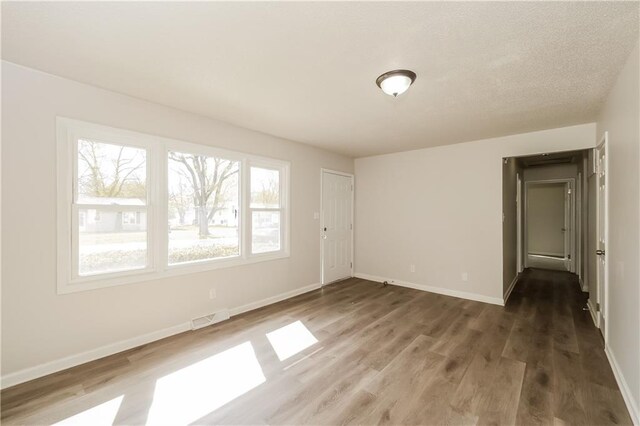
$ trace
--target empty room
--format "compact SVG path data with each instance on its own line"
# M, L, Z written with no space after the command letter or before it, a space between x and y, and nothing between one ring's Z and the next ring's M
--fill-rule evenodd
M1 1L0 422L7 425L640 425L640 1L305 2Z

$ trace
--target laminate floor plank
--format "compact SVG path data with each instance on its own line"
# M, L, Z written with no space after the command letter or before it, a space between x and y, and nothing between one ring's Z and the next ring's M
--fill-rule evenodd
M376 397L376 404L369 410L360 412L359 424L401 424L407 411L413 407L421 404L421 395L444 360L443 356L430 352L429 348L433 345L433 339L421 334L410 344L365 387L366 392Z
M484 391L477 410L475 414L479 415L479 424L515 424L516 417L523 381L526 364L522 362L501 357L499 360L490 384L488 389Z
M552 424L554 420L552 382L549 372L544 366L540 366L532 363L526 366L520 398L523 402L518 405L518 409L515 423L519 425L547 425Z
M1 394L1 424L39 425L67 421L90 425L106 422L121 425L166 424L284 425L341 425L410 424L414 425L547 424L628 424L632 423L603 349L603 342L588 313L581 310L586 300L573 274L540 270L526 270L513 290L508 304L504 307L353 278L246 313L210 327L183 333L3 390Z

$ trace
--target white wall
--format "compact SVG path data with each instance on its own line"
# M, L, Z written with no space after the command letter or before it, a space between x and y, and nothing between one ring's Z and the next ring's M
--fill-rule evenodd
M595 146L595 123L587 124L400 153L356 159L356 231L355 270L362 276L390 278L449 293L499 303L503 300L502 233L502 158L549 152L588 148ZM463 271L468 273L468 281L461 280ZM416 272L410 272L410 264L416 264Z
M561 179L577 179L578 165L574 164L560 164L558 165L554 165L535 167L528 167L523 170L524 182L540 180Z
M609 160L607 183L609 191L609 243L606 249L606 256L609 270L608 279L607 340L608 352L624 382L620 388L627 388L627 402L634 414L636 423L640 422L638 410L640 403L640 270L639 266L640 252L640 195L638 190L640 154L640 96L639 77L640 73L639 47L637 43L607 100L597 123L598 141L605 131L609 131L609 144L607 153Z
M81 84L3 62L2 77L2 299L2 376L78 353L184 323L194 317L222 308L234 308L320 282L319 224L312 215L320 210L320 167L353 172L353 160L304 145L224 124L210 119ZM56 295L56 131L55 124L56 116L63 116L135 131L282 159L291 161L291 258L67 295ZM208 294L211 287L217 288L217 299L210 301Z

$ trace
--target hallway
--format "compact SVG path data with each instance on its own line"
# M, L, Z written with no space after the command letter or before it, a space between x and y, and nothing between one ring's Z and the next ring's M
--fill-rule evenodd
M586 304L587 294L580 291L577 276L571 273L527 268L518 282L505 308L505 312L514 313L516 317L510 335L503 352L503 356L527 363L520 400L518 423L552 423L552 416L571 423L580 424L630 424L631 420L604 352L604 344L600 333L595 327L588 311L582 309Z
M114 424L186 423L211 424L435 424L630 424L630 419L603 350L602 340L588 313L582 310L586 299L572 273L527 269L504 307L352 278L246 314L207 328L181 334L2 391L2 424L39 424L71 419L91 424L108 409Z

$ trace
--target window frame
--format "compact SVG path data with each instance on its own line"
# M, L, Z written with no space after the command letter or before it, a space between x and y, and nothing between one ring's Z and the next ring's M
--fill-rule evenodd
M289 184L290 162L223 149L207 145L181 141L57 116L56 125L57 151L57 294L64 294L157 279L290 257ZM146 211L147 252L147 268L80 276L78 266L79 209L91 208L92 204L77 204L77 153L78 139L87 139L105 143L143 148L147 151L146 176L147 199L146 206L106 205L94 205L101 210L136 211ZM240 212L238 216L239 256L201 260L169 265L168 260L169 227L168 218L168 201L169 151L173 151L217 157L239 162L239 206ZM281 248L277 251L253 254L251 248L250 185L250 170L251 166L280 170Z
M272 253L275 253L283 249L285 238L285 229L284 223L287 218L286 211L286 206L289 200L284 195L283 189L288 183L288 175L286 175L286 170L264 161L252 161L248 166L248 187L249 191L248 214L248 223L247 227L249 235L247 246L249 254L254 257L258 257L267 256ZM280 249L272 251L254 253L253 248L253 212L280 212ZM273 170L278 171L279 175L278 195L280 207L276 208L256 207L251 207L251 168L258 168L268 170Z
M241 210L243 206L243 190L245 182L243 172L244 162L241 154L208 146L178 141L170 141L165 144L163 157L166 162L166 182L165 187L168 188L169 164L168 157L170 151L209 157L216 157L232 161L237 161L239 164L238 184L239 190L238 198ZM215 259L207 259L181 263L172 265L168 263L168 225L166 235L167 241L163 245L167 247L167 258L163 265L166 265L167 270L180 270L192 267L196 272L202 269L198 266L208 264L209 262L222 263L233 263L229 266L235 266L234 260L243 259L243 252L244 242L243 238L244 230L244 222L241 211L238 220L238 229L239 255ZM168 190L164 192L167 198L165 201L167 207L166 212L168 216ZM168 223L168 217L166 221Z
M148 141L141 141L135 140L128 135L118 136L117 142L108 140L111 136L100 129L87 126L79 126L75 130L70 141L72 152L72 169L71 244L71 282L75 283L93 279L95 277L107 278L124 274L138 272L142 273L152 271L154 264L154 254L151 250L153 239L147 224L146 235L146 264L145 268L139 268L94 274L80 275L79 270L79 224L80 209L94 210L101 216L95 222L102 222L102 212L131 212L144 211L147 215L147 219L153 215L153 209L151 205L152 190L149 183L155 176L155 172L150 165L150 159L153 155L151 145ZM78 171L79 167L78 148L80 139L93 141L99 143L145 150L145 181L146 197L144 205L106 205L90 203L78 203Z

